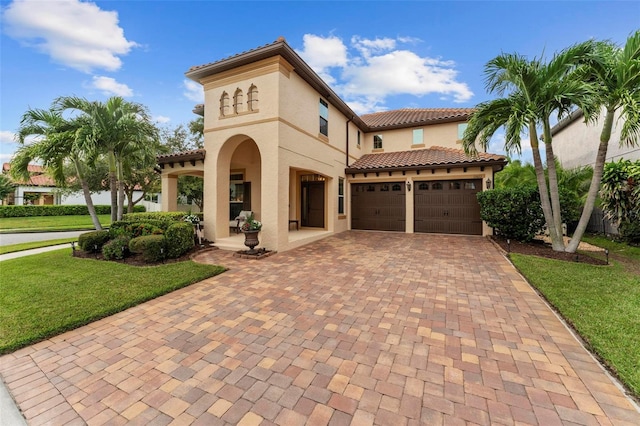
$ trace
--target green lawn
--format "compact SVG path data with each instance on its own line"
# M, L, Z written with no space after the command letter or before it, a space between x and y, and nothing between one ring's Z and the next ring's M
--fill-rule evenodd
M45 247L67 243L78 240L77 236L76 238L67 238L32 242L22 243L4 246L0 246L0 254L3 254L16 252L38 248Z
M225 271L223 267L200 264L191 261L148 267L136 267L118 263L88 259L72 258L70 248L1 262L0 323L0 353L5 353L88 323Z
M73 230L94 229L90 215L71 215L69 216L46 216L28 217L6 218L0 218L0 232L9 230L38 231ZM110 225L110 215L98 215L100 222L104 227Z
M638 398L640 395L640 276L621 263L613 261L614 266L594 266L581 263L565 262L517 254L510 254L512 261L523 274L579 333L593 352L597 354L619 377ZM609 250L616 253L635 252L624 245L610 242Z

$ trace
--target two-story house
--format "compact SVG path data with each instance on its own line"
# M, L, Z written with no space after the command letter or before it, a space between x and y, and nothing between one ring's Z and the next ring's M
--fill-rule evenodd
M486 235L492 230L481 221L476 193L491 186L495 173L505 166L504 156L482 153L471 159L463 153L459 142L471 109L461 108L431 109L401 109L358 116L299 56L281 37L274 43L215 62L191 68L185 75L203 86L205 102L193 111L204 116L205 149L158 157L162 172L162 193L163 211L176 209L177 177L182 174L201 175L204 180L204 205L205 237L215 241L230 236L229 221L241 211L251 210L263 224L260 241L268 249L284 251L329 235L351 229L415 232L432 232Z

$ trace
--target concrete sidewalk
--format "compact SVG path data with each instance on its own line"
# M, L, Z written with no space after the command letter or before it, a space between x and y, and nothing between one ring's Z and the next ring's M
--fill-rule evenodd
M11 259L23 257L36 254L67 248L71 249L70 243L63 244L26 250L10 253L0 255L0 262Z

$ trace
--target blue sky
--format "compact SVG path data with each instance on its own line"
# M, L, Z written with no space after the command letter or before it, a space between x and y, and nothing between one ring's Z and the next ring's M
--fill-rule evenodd
M160 126L174 127L193 119L192 107L203 100L201 89L183 76L189 67L215 61L272 42L282 35L358 114L407 107L472 107L479 102L493 98L484 91L483 68L486 62L502 52L515 52L532 57L549 56L559 49L591 38L606 39L623 44L629 34L640 28L640 1L451 1L281 2L155 1L1 0L2 14L0 49L0 161L8 161L17 146L12 140L22 114L29 108L48 108L55 97L74 95L102 101L115 94L146 105ZM490 147L491 152L502 152L499 134Z

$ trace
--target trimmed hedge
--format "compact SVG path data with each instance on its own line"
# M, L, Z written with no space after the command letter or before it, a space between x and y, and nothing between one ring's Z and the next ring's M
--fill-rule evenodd
M87 252L99 252L102 248L105 243L109 240L110 236L109 231L105 230L100 230L98 231L92 231L84 233L79 235L78 240L78 244L81 249Z
M129 249L132 253L141 254L146 262L156 262L164 259L165 255L164 251L165 247L165 239L163 235L149 235L147 236L141 236L130 240L129 245Z
M0 206L0 218L7 217L24 217L47 216L87 215L89 214L88 209L86 205L46 205L42 206L26 205L9 205L7 206ZM110 214L111 210L111 206L107 205L95 205L96 214ZM145 207L141 205L135 205L133 211L145 212Z
M194 228L191 223L183 222L177 222L167 228L164 235L166 240L165 242L167 247L167 257L172 258L176 258L189 251L194 247Z
M129 242L130 238L124 235L118 237L107 242L102 248L102 254L106 260L123 259L128 256L129 252Z
M500 235L519 241L530 241L541 231L545 222L541 206L538 189L534 187L523 187L521 188L510 188L496 189L480 192L477 196L481 209L480 213L482 220L486 221L488 225L496 229Z

